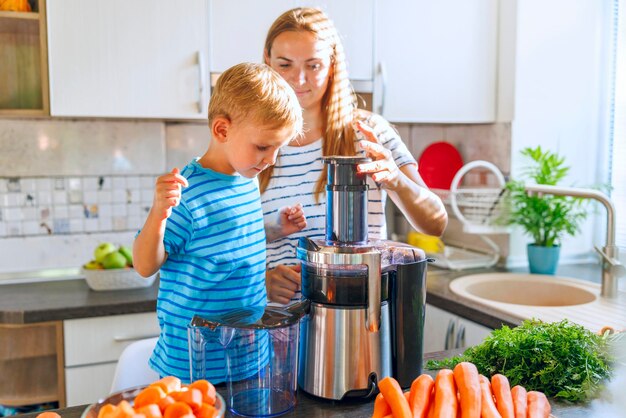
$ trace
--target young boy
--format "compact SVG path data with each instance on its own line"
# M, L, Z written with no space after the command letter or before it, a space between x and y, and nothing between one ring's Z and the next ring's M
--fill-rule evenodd
M137 236L133 246L134 266L138 273L147 277L160 270L160 285L157 303L157 313L161 330L160 337L150 360L150 366L162 376L173 375L189 382L189 361L187 327L194 314L205 315L217 314L241 307L266 306L265 274L266 260L265 243L305 228L306 221L300 205L282 208L275 225L268 225L266 237L256 175L275 162L279 148L302 133L302 111L294 91L274 70L263 64L242 63L228 69L218 79L209 104L209 126L212 134L209 148L203 156L191 162L179 172L176 168L157 179L154 201L143 228ZM224 380L224 353L222 347L216 345L213 358L207 359L208 379L217 384Z

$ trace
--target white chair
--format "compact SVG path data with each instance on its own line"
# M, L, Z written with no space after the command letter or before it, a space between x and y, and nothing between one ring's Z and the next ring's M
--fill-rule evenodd
M120 356L115 372L111 389L111 393L120 391L129 388L148 384L160 379L158 373L151 369L149 365L149 359L157 343L158 337L154 337L137 341L132 343L126 347Z

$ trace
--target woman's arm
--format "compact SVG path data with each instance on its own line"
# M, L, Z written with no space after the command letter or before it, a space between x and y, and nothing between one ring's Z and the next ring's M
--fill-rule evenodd
M438 236L442 235L447 225L448 216L443 203L439 197L428 189L418 172L415 164L407 164L398 169L390 150L382 145L371 127L357 120L356 128L365 135L366 140L359 141L360 146L373 161L369 163L359 164L358 171L369 174L375 182L379 183L388 193L393 202L397 205L413 228L426 234Z

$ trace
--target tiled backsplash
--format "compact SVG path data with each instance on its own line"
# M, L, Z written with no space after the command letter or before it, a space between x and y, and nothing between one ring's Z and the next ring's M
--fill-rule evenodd
M32 177L0 178L0 237L11 237L60 234L80 234L85 233L136 230L141 226L152 203L154 180L154 176L92 176L74 177Z
M143 223L152 201L154 182L157 176L176 167L181 168L193 158L202 155L208 146L209 130L205 123L171 123L160 121L79 120L59 119L0 119L0 282L38 276L40 270L61 269L74 270L89 260L96 245L103 240L131 246L134 234ZM447 141L457 146L466 162L476 159L484 159L493 162L506 174L510 169L510 124L468 125L417 125L401 124L396 127L417 160L425 147L434 141ZM402 235L409 227L403 217L390 215L397 220L392 226ZM452 221L445 235L455 234L456 227Z

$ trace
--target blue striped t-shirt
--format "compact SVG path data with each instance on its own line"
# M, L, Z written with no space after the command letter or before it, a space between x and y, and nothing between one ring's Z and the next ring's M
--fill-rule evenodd
M150 360L150 366L161 375L174 375L188 383L190 366L188 346L187 327L194 314L206 317L246 306L266 306L265 274L266 239L257 180L238 176L225 175L203 167L197 161L193 161L180 172L188 181L190 186L183 188L180 205L174 208L166 223L164 243L168 258L160 270L160 285L157 302L157 314L161 330L160 337ZM216 384L224 381L225 354L223 348L217 344L207 347L206 372L205 378Z

